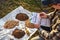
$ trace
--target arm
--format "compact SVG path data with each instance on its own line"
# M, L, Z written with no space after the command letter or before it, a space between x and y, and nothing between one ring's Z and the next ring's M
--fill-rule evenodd
M47 13L47 18L52 19L55 17L56 13L58 10L54 9L56 10L52 12L48 14Z
M47 14L47 18L51 19L53 16L54 12L50 12L52 13Z

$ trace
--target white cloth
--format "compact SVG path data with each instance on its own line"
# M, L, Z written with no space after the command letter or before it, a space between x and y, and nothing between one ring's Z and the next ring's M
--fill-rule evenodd
M21 6L20 6L14 10L6 15L6 16L0 19L0 29L3 27L4 23L8 20L15 20L16 15L19 13L24 13L28 15L30 20L31 16L31 12L25 9ZM23 38L19 39L14 38L14 40L28 40L29 36L28 38L26 34ZM11 36L10 38L6 33L6 37L5 35L3 39L0 40L10 40ZM30 30L31 34L35 32L36 30L37 29L33 29L32 32L30 28ZM22 24L19 23L19 27L17 28L22 29ZM12 29L10 30L13 31L16 27ZM9 30L11 29L6 29ZM10 33L12 33L11 31ZM23 25L23 27L24 27L24 26ZM6 31L5 30L5 32L6 32ZM9 33L9 35L10 35L10 34ZM31 35L30 34L30 36L31 36ZM0 35L0 37L1 37L1 36Z
M21 6L20 6L11 12L7 14L7 15L2 18L1 19L5 22L8 20L14 20L17 14L21 13L25 13L26 14L30 17L30 14L31 12L25 9Z
M39 13L33 12L32 13L32 14L30 22L34 24L39 24L45 26L50 27L50 20L48 19L40 18Z

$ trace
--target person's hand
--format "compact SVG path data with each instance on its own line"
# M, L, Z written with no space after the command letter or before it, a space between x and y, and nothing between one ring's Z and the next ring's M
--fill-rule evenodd
M39 24L35 24L35 28L40 28L40 25Z
M41 18L47 18L47 14L45 12L41 12L40 15Z

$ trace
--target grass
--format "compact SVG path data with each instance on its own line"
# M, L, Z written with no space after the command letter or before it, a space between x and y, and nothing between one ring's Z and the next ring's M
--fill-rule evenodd
M4 16L19 6L22 6L26 9L30 11L40 12L41 10L40 6L41 8L40 0L0 0L0 18L4 17Z

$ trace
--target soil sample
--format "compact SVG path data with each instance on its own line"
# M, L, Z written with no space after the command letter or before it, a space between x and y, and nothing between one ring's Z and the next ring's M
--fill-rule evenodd
M16 15L16 19L21 20L19 21L24 21L30 18L29 17L27 14L23 13L20 13Z
M12 34L14 37L19 39L23 37L25 34L25 32L21 30L17 29L15 29Z

